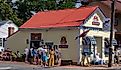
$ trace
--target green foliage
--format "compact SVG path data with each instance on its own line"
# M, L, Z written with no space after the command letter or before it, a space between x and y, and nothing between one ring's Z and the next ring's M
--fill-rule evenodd
M75 4L75 0L59 0L58 4L56 0L19 0L21 1L17 1L15 4L15 6L17 6L17 9L16 7L15 12L18 14L18 18L22 19L23 21L24 22L28 20L33 14L32 15L31 11L37 12L40 11L55 10L69 8L73 8Z
M11 20L16 24L19 26L23 23L25 22L33 15L31 11L37 12L40 11L55 10L69 8L73 8L75 4L75 0L18 0L14 3L12 3L12 0L0 0L0 19L3 20L7 20L7 19Z
M19 26L21 22L20 21L17 17L17 13L16 15L15 12L14 13L11 7L7 2L8 1L2 0L0 0L0 20L11 20Z

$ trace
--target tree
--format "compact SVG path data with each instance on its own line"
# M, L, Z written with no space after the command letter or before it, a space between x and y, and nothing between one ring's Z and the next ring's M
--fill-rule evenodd
M0 20L12 20L15 24L19 26L21 22L20 23L20 19L17 18L17 14L14 12L13 11L11 7L7 2L9 1L5 0L7 1L3 0L0 0Z
M18 0L20 1L16 1L14 4L14 7L13 8L16 13L17 13L19 19L20 18L23 22L23 23L29 19L30 17L31 19L32 14L33 16L32 12L44 11L51 10L55 10L69 8L73 8L75 5L75 0Z

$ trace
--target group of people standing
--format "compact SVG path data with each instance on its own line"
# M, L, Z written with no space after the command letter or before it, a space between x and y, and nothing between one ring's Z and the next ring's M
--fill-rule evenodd
M46 67L47 66L52 67L50 66L60 65L61 63L61 54L59 50L57 49L59 48L48 48L46 47L45 49L45 46L41 46L38 48L33 47L29 48L25 48L24 52L25 50L24 55L25 53L25 62L29 63L28 62L31 64L40 65Z
M19 51L14 52L12 51L8 48L7 48L4 50L0 51L0 60L3 61L20 61L20 59L21 55Z

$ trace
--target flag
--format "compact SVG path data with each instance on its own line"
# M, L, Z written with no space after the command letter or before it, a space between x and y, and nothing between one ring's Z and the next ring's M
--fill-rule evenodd
M85 31L81 34L75 38L75 40L81 37L83 37L87 35L87 33L91 30L87 30Z

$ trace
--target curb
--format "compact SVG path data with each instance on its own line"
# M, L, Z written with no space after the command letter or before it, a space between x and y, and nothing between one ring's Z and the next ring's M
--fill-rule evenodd
M8 70L12 69L12 67L0 67L0 70Z

